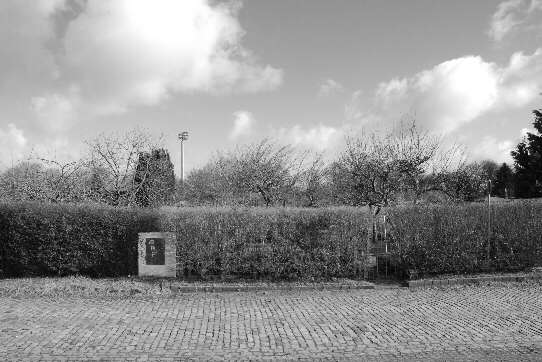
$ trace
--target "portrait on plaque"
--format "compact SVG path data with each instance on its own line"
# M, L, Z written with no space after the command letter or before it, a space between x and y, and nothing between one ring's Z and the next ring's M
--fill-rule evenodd
M145 261L147 265L165 265L165 240L162 238L147 238L146 241L146 261Z

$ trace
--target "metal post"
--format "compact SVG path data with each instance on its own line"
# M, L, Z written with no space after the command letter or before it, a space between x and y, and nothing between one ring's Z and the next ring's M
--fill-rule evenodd
M181 184L184 184L184 141L188 140L188 132L186 131L184 131L180 133L179 132L178 137L181 142Z
M489 180L488 183L488 238L487 255L488 265L489 267L490 255L491 233L491 180Z
M184 142L181 138L181 183L184 183Z

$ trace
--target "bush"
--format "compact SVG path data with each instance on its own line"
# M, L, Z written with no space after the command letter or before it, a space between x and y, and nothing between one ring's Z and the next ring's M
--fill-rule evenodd
M76 274L95 276L119 276L137 273L137 232L175 231L177 235L178 275L201 278L220 277L282 279L322 278L356 276L361 270L361 255L366 237L366 215L362 210L350 208L319 209L248 209L210 208L188 208L164 210L150 210L89 206L59 205L31 203L1 203L0 208L0 256L0 276L38 276Z
M95 206L57 205L24 202L26 203L0 203L0 276L10 277L63 275L80 273L91 276L113 276L133 274L137 273L137 233L141 231L156 231L158 223L155 214L140 210Z
M542 204L530 202L516 202L512 203L491 205L491 228L488 227L488 212L487 205L481 204L406 207L389 210L389 219L391 224L392 246L396 258L405 272L412 268L425 275L453 273L475 273L493 271L515 271L542 264ZM488 239L489 243L489 260L488 257Z
M163 212L160 217L162 230L174 230L178 238L179 271L186 276L192 275L205 278L212 275L224 277L243 277L273 279L294 279L344 277L358 276L362 259L361 253L365 245L367 218L363 210L351 208L304 209L274 208L229 209L223 208L189 208L174 212Z
M318 279L359 276L363 269L363 253L367 236L368 214L361 208L322 208L314 209L280 208L187 208L152 210L80 205L25 203L0 203L0 277L41 276L80 274L91 276L122 276L137 273L137 232L174 231L177 236L177 268L179 277L205 279L254 278L275 280ZM392 260L400 274L406 275L411 268L424 275L518 270L542 264L542 203L524 203L497 204L492 207L490 240L488 260L488 208L482 204L400 207L387 210Z

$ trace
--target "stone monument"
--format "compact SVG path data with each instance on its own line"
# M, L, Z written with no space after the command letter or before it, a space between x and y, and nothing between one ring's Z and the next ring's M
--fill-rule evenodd
M175 233L169 232L150 232L148 233L139 233L138 248L138 275L141 277L176 277L176 242Z

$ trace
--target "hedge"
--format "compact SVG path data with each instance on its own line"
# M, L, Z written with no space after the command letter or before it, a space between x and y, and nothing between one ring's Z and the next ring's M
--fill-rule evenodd
M284 208L220 209L203 208L199 209L188 209L178 212L162 212L160 217L162 230L173 230L177 233L179 261L178 269L183 276L195 275L202 277L213 275L284 280L312 278L349 277L358 276L362 271L362 254L367 237L367 215L363 210L351 208L296 209Z
M415 270L419 275L452 274L467 274L471 273L516 271L542 265L542 202L513 201L508 203L491 205L491 218L489 215L487 205L481 204L426 206L395 208L388 211L392 239L391 244L394 255L402 270Z
M30 203L0 203L0 277L81 274L95 276L119 276L137 273L137 232L175 231L177 235L178 276L208 278L213 277L230 278L302 279L358 276L362 269L361 263L366 237L366 215L363 210L350 208L320 209L267 209L187 208L164 210L129 209L91 206L58 205Z
M76 274L82 274L92 276L112 276L137 274L137 233L141 231L155 231L159 224L155 214L142 210L103 207L88 205L84 206L25 203L0 203L0 276L14 277L23 276L42 276Z
M91 276L121 276L137 274L137 232L174 231L177 236L177 268L179 278L253 278L277 280L308 279L323 279L361 276L363 268L363 254L367 237L368 215L364 209L342 208L299 209L295 208L182 208L163 210L151 210L82 205L23 203L0 203L0 277L38 276L80 274ZM398 273L407 276L409 270L415 270L421 275L469 273L518 270L542 265L542 203L515 202L492 206L491 229L488 229L488 210L484 204L400 207L385 210L388 222L387 231L391 261Z

